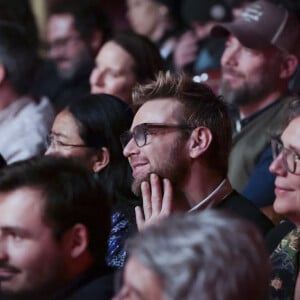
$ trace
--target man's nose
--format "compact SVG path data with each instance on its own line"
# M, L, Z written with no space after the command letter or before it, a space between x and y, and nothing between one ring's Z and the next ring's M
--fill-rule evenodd
M1 238L3 237L0 237L0 262L3 262L8 260L8 256L7 252L6 245L5 241Z
M221 62L222 66L233 66L238 64L239 55L240 51L240 48L237 46L233 46L229 48L224 50L223 54L221 58Z
M133 138L131 138L125 146L123 150L123 155L128 158L128 157L137 152L138 148Z

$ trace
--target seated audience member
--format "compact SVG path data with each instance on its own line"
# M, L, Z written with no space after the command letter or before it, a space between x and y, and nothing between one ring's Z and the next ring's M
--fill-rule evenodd
M178 37L182 29L181 15L181 0L127 0L127 17L130 25L133 31L149 38L159 49L161 55L165 61L168 69L174 70L172 55L177 42Z
M130 33L123 33L118 35L117 35L103 45L96 58L95 62L95 66L90 77L91 91L92 94L105 93L113 95L119 98L130 105L132 101L132 89L136 83L144 83L155 78L155 74L159 71L164 69L163 61L156 46L147 38L141 35Z
M89 77L94 65L94 60L96 55L104 42L110 37L111 29L107 17L97 5L92 5L91 1L73 0L61 0L56 2L50 9L47 25L47 36L49 47L49 61L46 61L39 71L35 85L35 92L42 95L46 95L53 103L56 111L60 111L75 97L83 96L88 93L90 89L89 82Z
M269 172L269 166L272 160L270 141L270 132L276 131L280 127L285 114L288 101L291 97L288 87L289 80L294 74L299 63L300 55L300 21L291 13L284 8L265 1L256 1L247 6L233 22L216 25L212 30L213 35L228 36L226 47L222 57L222 75L220 91L226 102L236 107L238 111L238 118L233 120L235 131L233 138L233 144L229 162L229 178L235 188L264 211L269 217L274 218L272 204L275 198L274 191L274 182L275 176Z
M132 111L124 102L113 96L105 94L99 94L97 95L89 95L78 99L74 99L66 108L57 115L53 124L49 138L49 147L46 154L59 156L74 157L86 165L90 172L94 174L95 179L103 185L113 205L112 220L112 229L109 240L108 251L108 265L115 267L122 267L125 260L124 242L131 233L136 230L134 207L138 203L136 197L131 190L131 186L132 177L130 167L127 160L122 154L122 147L119 138L121 133L129 128L133 117Z
M127 157L132 168L134 180L132 186L133 191L137 194L142 194L145 220L140 208L136 208L137 218L137 226L141 229L177 211L199 212L207 208L212 208L228 210L256 224L262 234L266 234L273 225L250 201L233 190L227 176L227 166L231 143L231 123L226 104L218 97L212 91L209 87L203 84L193 82L190 77L160 73L157 79L149 84L136 86L133 95L133 101L137 109L130 131L124 133L121 137L124 148L123 153Z
M124 270L124 283L115 300L129 299L160 300L168 299L177 300L210 300L214 299L223 300L265 300L267 296L270 267L267 252L260 234L253 225L227 213L213 210L208 210L199 214L178 215L165 220L157 226L149 228L129 241L127 246L129 257Z
M37 299L41 300L50 299L62 300L67 299L110 299L112 291L112 276L105 264L105 258L108 236L110 227L109 210L105 193L101 191L85 168L70 159L49 157L39 157L10 165L0 171L0 222L1 274L0 278L1 294L1 299Z
M300 154L300 98L291 102L289 106L289 121L281 136L272 140L274 160L270 166L270 171L275 174L275 190L276 198L274 202L274 210L279 214L283 215L295 225L283 222L272 230L273 245L277 232L277 244L271 256L272 268L272 277L270 285L270 299L300 299L300 283L298 257L299 257L300 225L300 205L299 201L300 197L300 165L299 160Z
M231 10L228 4L223 0L200 1L196 0L183 0L182 5L182 15L186 23L191 29L187 31L180 37L175 49L173 59L176 70L180 71L184 71L190 74L200 74L205 71L218 70L220 69L220 60L224 49L225 43L224 38L217 39L210 36L210 29L218 22L231 20Z
M22 29L15 25L0 21L0 120L0 152L8 164L40 154L44 153L44 140L49 130L54 118L54 113L52 107L46 98L38 99L33 99L29 93L32 85L37 58L35 49L24 34Z

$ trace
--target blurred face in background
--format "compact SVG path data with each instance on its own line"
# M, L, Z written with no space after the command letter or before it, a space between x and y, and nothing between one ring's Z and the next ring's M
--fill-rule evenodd
M248 48L242 45L237 38L231 35L226 42L226 46L221 59L222 71L222 75L220 89L220 94L223 95L226 102L241 106L260 102L262 98L269 94L280 82L280 76L282 64L282 59L278 50L272 47L262 50L257 50Z
M79 32L75 29L73 17L69 14L54 14L49 18L48 23L47 34L49 46L49 57L56 64L57 70L61 78L68 80L72 79L81 73L91 68L93 64L93 57L92 52L87 42L83 40Z
M167 13L167 8L154 0L127 0L127 17L131 27L134 32L144 35L152 39L153 34L157 29L157 27L160 23L160 19L163 15Z
M103 93L110 94L118 97L126 103L130 104L132 100L132 90L136 82L136 76L134 70L135 63L131 55L116 43L111 40L103 45L96 58L95 65L90 77L91 92L92 94Z

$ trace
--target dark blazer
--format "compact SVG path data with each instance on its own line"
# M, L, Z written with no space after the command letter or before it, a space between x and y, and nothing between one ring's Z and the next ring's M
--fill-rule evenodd
M274 225L252 202L240 194L235 191L231 192L225 199L216 206L217 209L223 209L231 211L237 215L255 224L264 237L274 226Z
M113 274L110 269L104 273L103 271L101 272L96 268L92 268L74 280L69 284L57 293L56 292L55 296L50 298L52 300L106 300L110 300L113 295L113 285L114 281L113 278Z

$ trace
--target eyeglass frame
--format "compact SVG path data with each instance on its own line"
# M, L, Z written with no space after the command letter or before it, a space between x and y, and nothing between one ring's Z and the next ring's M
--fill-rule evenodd
M124 132L120 135L120 141L123 148L124 149L131 139L134 139L135 143L136 143L137 147L141 148L147 144L147 135L150 135L149 130L154 129L163 129L192 130L195 128L187 125L179 124L158 123L142 123L134 127L132 131L128 130ZM137 133L136 131L140 128L144 130L140 132L144 135L142 144L138 142L138 138L136 137Z
M56 140L55 143L57 145L60 147L64 148L65 147L71 147L86 148L90 148L92 147L82 144L69 144L59 141ZM52 135L50 134L49 133L46 137L46 139L45 143L46 149L48 149L54 144L53 142L54 140ZM56 148L57 148L57 146L53 147Z
M300 176L300 173L296 173L297 166L297 162L299 162L300 160L300 154L299 154L295 151L284 147L283 143L279 137L272 137L271 140L272 155L274 160L282 153L282 160L285 167L288 172L292 174L299 174ZM293 161L293 168L291 169L288 163L287 155L292 155ZM276 150L278 145L282 146L279 152Z

